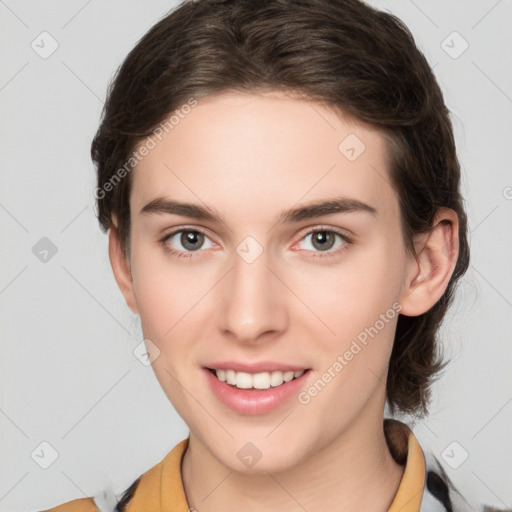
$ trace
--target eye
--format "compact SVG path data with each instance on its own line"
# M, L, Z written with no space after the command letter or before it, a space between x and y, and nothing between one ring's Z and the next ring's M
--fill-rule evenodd
M208 249L215 246L206 234L199 230L195 229L181 229L172 232L160 240L166 250L173 254L177 254L180 257L191 257L193 252L197 252L203 249Z
M180 258L182 257L189 258L193 257L195 252L199 252L203 249L207 249L218 247L205 233L197 229L189 229L184 228L174 231L164 236L160 241L166 251ZM346 248L352 242L345 234L331 228L329 229L316 229L306 234L298 243L306 242L304 250L319 253L326 253L321 257L335 256ZM313 257L318 257L318 255L313 254Z
M351 242L347 236L336 230L330 229L315 229L304 236L299 242L306 242L304 249L310 251L328 253L324 256L333 256L346 249ZM313 257L317 257L317 255L313 255Z

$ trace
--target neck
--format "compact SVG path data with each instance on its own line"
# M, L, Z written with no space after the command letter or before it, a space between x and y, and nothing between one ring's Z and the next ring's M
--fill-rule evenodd
M246 512L269 511L342 510L348 512L364 510L369 512L386 511L393 500L399 486L404 468L395 462L388 449L383 428L382 409L379 416L369 417L364 412L346 429L321 449L291 468L273 473L267 472L255 474L240 473L232 470L220 462L198 438L191 433L189 447L183 458L182 475L185 492L189 506L200 512L216 512L236 507Z

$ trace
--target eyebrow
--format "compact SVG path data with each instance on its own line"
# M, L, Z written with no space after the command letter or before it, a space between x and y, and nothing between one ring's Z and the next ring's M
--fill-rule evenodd
M338 213L365 212L375 216L377 215L377 210L373 207L365 203L355 199L344 197L337 197L332 199L317 201L281 212L277 220L277 224L298 222ZM194 204L181 202L162 197L158 197L149 202L141 209L140 214L171 214L183 216L205 221L220 223L224 224L225 222L221 215L214 210L209 208Z

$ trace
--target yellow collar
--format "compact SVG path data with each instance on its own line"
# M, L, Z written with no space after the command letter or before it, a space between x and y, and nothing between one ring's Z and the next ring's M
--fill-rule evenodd
M405 467L401 482L397 492L388 512L419 512L421 504L425 482L426 469L424 456L420 446L414 435L406 425L395 420L389 420L385 420L384 424L386 429L387 424L392 421L397 428L401 428L406 433L407 441ZM388 436L388 445L390 440Z
M186 500L181 474L181 463L189 443L189 437L178 443L160 462L142 475L132 498L127 508L127 512L151 511L158 512L189 512L189 507ZM420 445L413 434L406 425L395 420L385 419L384 424L384 429L390 451L397 462L406 466L397 492L388 512L419 512L422 498L425 480L425 462ZM98 510L92 498L83 498L65 503L46 512L97 512Z
M181 464L183 456L188 446L189 438L187 438L177 444L161 462L152 468L143 475L128 509L136 511L141 510L149 510L171 512L188 512L189 508L186 499L181 476ZM388 437L388 442L396 444L391 446L397 452L403 451L406 458L405 470L398 490L388 512L419 512L425 481L425 462L421 448L416 438L406 425L393 420L384 420L385 431L391 430L387 427L391 424L394 429L402 429L402 439L407 439L407 446L397 446L399 442L396 436Z

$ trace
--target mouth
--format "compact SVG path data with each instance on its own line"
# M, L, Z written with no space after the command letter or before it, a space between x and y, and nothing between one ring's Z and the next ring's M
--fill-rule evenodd
M240 371L236 371L232 369L223 369L205 368L220 381L234 388L245 390L255 390L263 391L272 388L277 388L287 383L300 378L306 373L310 371L309 369L298 370L294 371L281 371L277 370L271 371L265 371L257 373L251 373Z
M211 367L203 367L203 371L210 390L220 403L235 412L244 415L259 415L269 413L276 409L290 403L307 384L312 369L283 363L269 361L254 363L246 363L231 361L211 363Z

